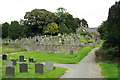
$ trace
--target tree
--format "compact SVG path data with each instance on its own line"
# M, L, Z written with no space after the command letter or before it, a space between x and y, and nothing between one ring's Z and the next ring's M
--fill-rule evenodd
M69 27L65 27L67 26L63 23L60 23L60 25L59 29L60 33L64 34L65 33L70 33L71 31L67 28Z
M25 21L25 25L31 26L30 27L31 33L36 34L42 33L43 32L43 28L50 23L54 22L55 18L54 14L51 12L44 9L35 9L30 12L26 12L26 13L24 17Z
M58 25L57 24L53 22L54 23L49 23L44 30L45 35L47 33L51 33L51 37L52 35L53 34L54 34L58 32L59 32L58 27Z
M8 29L8 34L9 38L14 39L12 40L19 38L19 34L20 35L22 29L19 24L18 21L12 21L11 24Z
M107 35L106 26L108 25L108 21L106 20L107 21L103 21L103 23L97 28L99 29L97 29L100 34L101 39L106 39Z
M10 24L6 22L2 24L2 38L7 38L8 36L8 29L10 25L8 25Z
M106 27L108 34L107 39L106 39L108 43L112 46L119 46L120 48L120 33L119 35L120 27L120 1L118 2L116 2L115 5L112 6L109 10L108 22L108 26Z
M116 59L119 59L120 51L120 33L119 35L120 27L120 1L118 2L117 2L112 6L111 7L109 10L108 18L106 22L103 22L100 28L98 29L102 37L102 34L103 36L105 40L105 41L100 51L98 52L101 52L100 55L103 54L101 55L105 57L102 58L106 57L104 58L108 60L112 60L112 61ZM103 34L104 32L106 34Z
M88 28L88 24L86 20L84 19L82 19L81 22L83 27L84 27Z

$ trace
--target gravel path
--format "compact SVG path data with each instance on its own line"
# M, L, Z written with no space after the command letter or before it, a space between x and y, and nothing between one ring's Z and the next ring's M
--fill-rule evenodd
M63 64L55 63L55 67L56 66L67 68L69 69L65 74L60 77L61 78L103 78L100 72L101 72L101 71L98 64L95 62L95 55L94 51L95 51L99 48L96 48L94 49L83 59L77 64Z

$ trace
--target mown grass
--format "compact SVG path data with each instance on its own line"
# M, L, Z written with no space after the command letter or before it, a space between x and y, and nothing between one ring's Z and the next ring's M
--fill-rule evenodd
M76 63L78 62L86 56L93 48L93 46L88 46L86 47L85 47L80 50L76 53L72 55L71 54L59 53L42 52L32 51L26 51L21 53L8 55L8 60L3 60L2 63L3 64L2 69L2 78L7 78L5 74L6 62L10 61L11 59L15 59L19 60L19 56L22 55L24 55L27 60L26 61L27 64L29 61L27 58L29 57L34 58L35 61L38 61L35 63L45 62L49 62L64 63L68 63L66 64L71 63ZM17 65L13 67L15 67L15 78L59 78L67 69L59 67L56 67L55 70L52 71L48 70L47 71L44 67L45 74L35 74L34 70L35 68L34 69L34 64L28 64L29 68L28 73L20 73L19 70L19 64L21 63L17 63Z
M117 66L119 65L111 62L101 62L100 64L102 71L103 72L101 72L105 79L106 78L109 80L110 80L111 77L111 80L116 80L117 77L118 79L118 73L119 75L118 70L119 68L120 70L120 67Z
M71 54L59 53L55 53L45 52L31 51L26 51L18 54L14 54L13 56L13 54L8 56L8 60L13 59L18 59L20 55L24 55L26 57L24 58L30 57L34 58L37 62L46 62L47 61L59 63L62 63L71 64L69 63L73 64L78 62L86 56L93 48L92 46L88 46L86 47L85 47L80 50L76 53L72 55Z
M21 63L17 63L17 64L18 65L14 66L15 70L15 77L13 78L59 78L67 69L59 67L55 67L55 69L53 70L46 70L44 65L44 74L41 74L35 73L35 64L28 64L28 72L26 73L20 73L19 68L19 64ZM6 76L5 72L6 68L5 70L6 64L6 63L8 60L7 61L3 61L3 65L2 74L2 78L10 78Z
M13 45L5 45L3 44L1 48L2 50L2 54L14 53L15 52L26 51L26 49L19 47L21 46Z

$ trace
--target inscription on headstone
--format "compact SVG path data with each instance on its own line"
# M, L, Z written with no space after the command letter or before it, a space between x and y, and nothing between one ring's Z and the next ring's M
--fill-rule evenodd
M11 67L6 67L6 76L10 77L8 76L13 77L14 77L15 68Z
M43 74L44 73L43 64L38 63L36 64L35 65L35 73Z
M22 63L21 65L20 63L20 72L28 72L28 65L26 63Z

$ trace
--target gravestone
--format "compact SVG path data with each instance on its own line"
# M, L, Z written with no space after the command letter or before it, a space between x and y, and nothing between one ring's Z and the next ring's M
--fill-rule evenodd
M44 73L43 64L38 63L36 64L35 65L35 73L43 74Z
M14 77L15 68L11 67L6 67L6 76L10 77L8 76L13 77Z
M94 42L93 41L92 46L96 46L96 43Z
M10 60L13 62L13 66L14 64L15 66L17 61L13 59L14 60Z
M20 63L20 72L28 72L28 65L26 63L22 63L21 65Z
M74 51L72 50L70 50L70 54L74 54Z
M7 62L6 67L12 67L13 66L13 62L12 61L8 61L10 62Z
M19 56L19 61L21 62L25 62L24 57L25 56Z
M34 62L33 58L29 58L29 62Z
M46 70L53 70L53 62L46 62Z
M7 60L7 55L3 54L5 55L2 55L2 60Z

